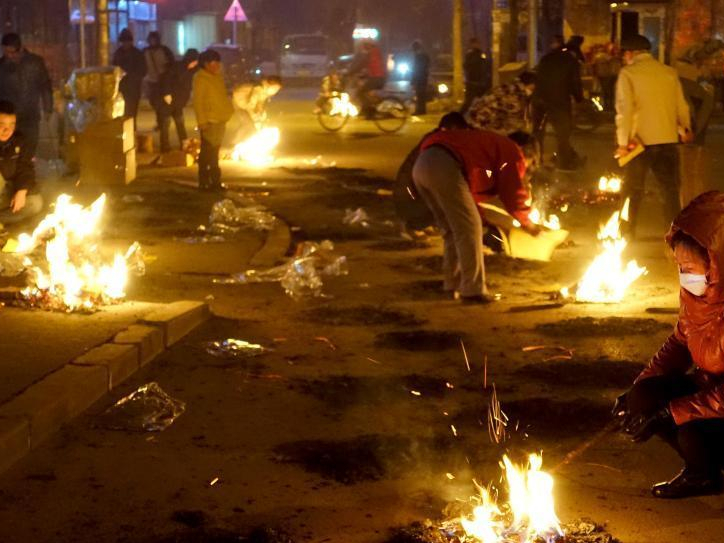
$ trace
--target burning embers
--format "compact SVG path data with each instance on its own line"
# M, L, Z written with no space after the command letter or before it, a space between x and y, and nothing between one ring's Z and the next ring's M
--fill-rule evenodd
M273 152L280 142L280 128L272 127L259 128L257 132L245 140L235 145L231 156L233 160L240 162L244 162L253 167L261 168L273 164L274 160Z
M561 290L562 296L566 298L573 297L580 302L607 303L614 303L622 301L629 286L647 272L646 267L640 267L634 259L623 265L623 252L628 244L621 232L622 222L628 222L629 201L627 198L621 211L616 211L604 226L600 228L598 236L602 246L602 251L594 260L578 283L573 294L567 287Z
M470 516L461 518L460 521L467 537L482 543L502 543L513 541L520 543L531 543L539 541L552 541L564 535L554 509L553 486L554 482L551 475L541 470L543 457L537 454L530 454L527 466L517 466L505 455L501 464L504 471L508 494L508 502L501 507L490 489L481 487L477 505Z
M105 193L88 207L73 202L70 196L65 194L58 197L54 211L45 217L31 234L20 234L16 247L9 247L5 249L25 256L24 263L29 270L32 284L22 291L21 295L30 305L52 310L69 311L88 311L96 309L100 306L116 302L124 298L129 269L129 261L139 250L139 243L132 244L124 254L117 253L110 261L103 256L97 243L97 235L106 200Z

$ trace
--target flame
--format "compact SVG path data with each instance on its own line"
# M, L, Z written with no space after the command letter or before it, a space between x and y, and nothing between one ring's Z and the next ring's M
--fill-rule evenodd
M232 151L232 159L238 161L243 161L254 167L266 167L274 162L273 150L277 147L280 141L280 132L279 128L273 127L266 127L259 130L253 135L247 139L237 144Z
M70 311L93 309L99 305L119 300L125 297L128 273L128 261L140 247L135 242L124 255L116 254L111 263L102 263L97 244L93 243L106 202L106 195L102 195L87 208L72 202L72 197L63 193L56 201L54 211L46 216L31 234L21 234L14 252L26 255L25 261L30 269L34 284L23 290L21 296L31 300L43 300L46 305ZM45 244L45 263L42 267L35 263L32 253Z
M331 108L328 114L331 115L340 115L352 117L357 117L359 113L358 109L351 101L349 93L341 93L334 96L330 99L331 104Z
M514 541L522 543L531 543L542 540L549 541L563 534L555 511L553 493L554 480L551 475L541 470L543 458L537 454L529 454L527 466L516 466L508 457L504 455L502 466L505 472L508 494L508 502L502 507L498 505L488 489L480 488L479 505L474 508L471 518L461 518L462 526L467 536L482 543L504 543L508 541Z
M533 207L530 212L529 217L530 221L534 224L543 226L551 230L561 230L561 223L559 218L557 215L553 214L546 216L537 208ZM521 224L518 220L513 220L513 225L520 228Z
M622 255L628 243L621 234L621 222L628 222L629 200L627 198L621 211L616 211L600 229L598 237L602 244L603 251L596 257L579 282L575 296L577 301L599 303L612 303L622 301L629 286L647 272L646 267L640 267L635 260L631 260L624 267Z
M622 186L622 180L618 176L614 176L608 177L603 175L599 180L598 187L599 192L616 193L620 193Z

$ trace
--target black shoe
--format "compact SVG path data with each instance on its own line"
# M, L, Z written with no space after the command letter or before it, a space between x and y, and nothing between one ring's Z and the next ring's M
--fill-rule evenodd
M721 472L714 475L703 475L693 474L684 468L678 475L668 482L663 482L653 485L651 491L654 497L665 499L679 499L689 497L721 494L724 488Z
M469 296L460 296L460 300L462 304L469 305L485 305L493 303L497 301L501 298L500 294L481 294L483 295Z

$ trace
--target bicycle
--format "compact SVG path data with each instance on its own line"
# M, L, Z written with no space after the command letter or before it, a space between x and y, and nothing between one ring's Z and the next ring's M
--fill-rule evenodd
M395 96L383 94L373 91L370 95L370 99L374 108L374 112L372 120L381 131L387 133L395 133L402 129L408 121L410 113L404 102ZM317 116L320 125L329 132L336 132L340 130L346 125L350 118L358 117L361 109L351 99L349 94L345 92L334 92L319 105Z

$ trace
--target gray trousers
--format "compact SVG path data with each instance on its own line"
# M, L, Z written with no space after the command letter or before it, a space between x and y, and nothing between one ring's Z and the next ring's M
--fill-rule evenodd
M14 194L9 183L0 175L0 225L7 225L17 223L36 215L42 210L43 204L43 200L41 194L27 194L25 207L16 213L13 213L10 206Z
M444 244L443 269L444 277L444 290L449 291L458 291L463 296L476 296L486 293L482 243L483 230L480 215L460 165L448 152L438 147L431 147L420 154L413 169L413 179L416 187L432 212L443 236Z

